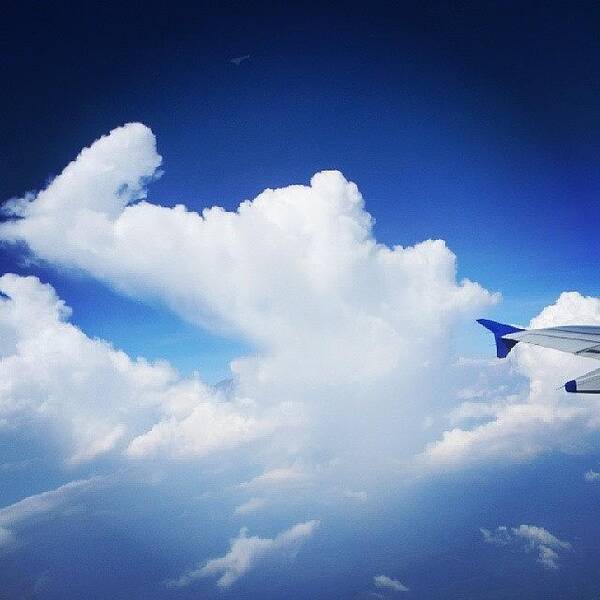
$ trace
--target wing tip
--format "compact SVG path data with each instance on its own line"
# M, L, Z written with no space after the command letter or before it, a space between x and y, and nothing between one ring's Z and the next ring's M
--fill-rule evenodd
M518 342L515 340L505 339L503 336L525 330L520 328L486 319L478 319L475 321L492 332L494 336L496 344L497 356L499 358L504 358L509 354L512 349Z

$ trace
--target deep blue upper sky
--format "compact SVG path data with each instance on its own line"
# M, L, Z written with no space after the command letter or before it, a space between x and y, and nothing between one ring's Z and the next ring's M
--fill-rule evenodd
M104 3L76 12L68 2L33 8L13 4L3 16L2 75L10 91L1 98L3 174L0 191L3 199L43 185L48 177L58 172L83 146L122 122L137 120L148 124L158 137L166 174L151 190L152 199L164 203L184 202L196 208L217 203L232 207L266 187L306 181L315 170L337 168L358 183L377 222L377 235L387 243L411 243L431 236L444 238L460 257L462 273L477 275L486 286L521 295L549 294L572 287L591 292L598 291L590 281L597 217L591 209L597 185L600 43L596 37L600 8L548 3L492 2L461 3L374 3L363 9L339 5L326 8L264 3L249 5L197 3L192 7L179 3L118 6ZM252 57L238 68L227 62L230 57L248 53Z

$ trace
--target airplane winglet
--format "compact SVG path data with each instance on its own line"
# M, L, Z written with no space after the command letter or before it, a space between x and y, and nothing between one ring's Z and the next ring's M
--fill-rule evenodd
M502 336L520 331L524 331L524 329L515 327L508 325L485 319L478 319L477 322L494 334L498 358L505 358L518 342L517 340L506 339Z

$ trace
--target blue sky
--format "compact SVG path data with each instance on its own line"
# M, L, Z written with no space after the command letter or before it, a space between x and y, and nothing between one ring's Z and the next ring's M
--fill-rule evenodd
M598 594L598 481L583 474L600 466L595 400L567 400L554 389L588 366L553 354L518 352L505 366L494 363L490 337L473 322L480 316L526 325L547 306L543 319L600 323L597 249L599 9L591 4L433 3L362 7L255 4L92 5L9 6L1 72L12 91L2 97L0 199L28 198L17 217L4 214L0 269L22 277L0 280L4 295L0 351L6 383L0 402L0 574L6 598L214 598L393 598L595 598ZM221 557L231 567L236 538L250 565L224 587L207 570L181 585L168 585ZM479 529L539 527L559 541L553 546L513 533L507 543L487 542ZM72 180L55 178L88 146L91 166L76 158ZM558 554L552 567L540 559L545 548ZM73 310L57 317L57 297ZM202 222L194 215L217 205L228 212L206 212ZM378 574L398 584L376 587ZM145 185L144 198L127 192ZM443 239L445 247L421 241ZM238 66L229 59L248 54Z

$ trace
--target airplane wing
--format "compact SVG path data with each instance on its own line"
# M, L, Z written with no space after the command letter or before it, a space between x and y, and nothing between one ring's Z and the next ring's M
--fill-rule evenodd
M564 326L540 329L524 329L480 318L478 322L493 333L495 338L498 358L505 358L517 343L527 343L600 360L600 326ZM569 392L594 393L600 393L600 368L565 384L565 389Z

